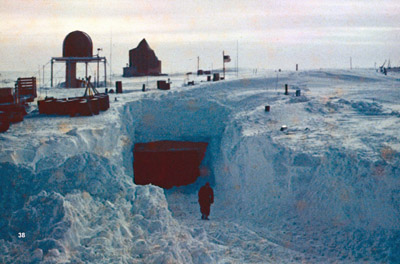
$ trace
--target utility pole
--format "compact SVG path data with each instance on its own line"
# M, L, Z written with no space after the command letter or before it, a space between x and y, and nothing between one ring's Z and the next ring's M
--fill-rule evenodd
M111 29L110 44L110 82L112 85L112 31Z
M350 57L350 70L352 70L352 57Z
M89 79L88 78L88 62L85 62L85 80Z
M97 80L96 87L99 87L99 74L100 76L99 71L99 63L100 61L99 56L99 52L102 51L102 48L98 48L97 51Z
M51 88L53 88L53 69L54 63L53 59L51 59Z
M106 82L107 78L107 73L106 66L107 62L105 57L104 59L104 87L107 87L107 80Z
M200 60L198 55L197 60L197 72L199 72L199 62Z

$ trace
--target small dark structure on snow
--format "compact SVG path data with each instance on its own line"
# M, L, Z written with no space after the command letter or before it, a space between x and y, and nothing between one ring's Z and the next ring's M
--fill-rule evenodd
M221 79L219 73L214 73L213 76L213 81L219 81Z
M122 82L121 81L117 81L115 82L116 88L116 92L117 94L122 93L123 93L122 84Z
M123 67L123 77L143 76L150 75L161 75L161 61L157 57L145 39L143 39L136 48L129 51L129 67Z
M157 83L157 89L164 90L170 90L170 83L165 81L166 80L158 80Z

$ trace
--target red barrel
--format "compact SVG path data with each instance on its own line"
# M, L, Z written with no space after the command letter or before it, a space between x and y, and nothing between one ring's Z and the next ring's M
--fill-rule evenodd
M213 76L213 81L219 81L220 80L220 76L219 73L214 73Z
M123 93L122 88L122 82L120 81L116 81L116 93Z

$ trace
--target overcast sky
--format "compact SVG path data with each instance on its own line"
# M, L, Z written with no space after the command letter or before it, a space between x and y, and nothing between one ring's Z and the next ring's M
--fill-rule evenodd
M146 38L162 62L164 71L171 72L195 68L197 55L201 58L202 68L221 67L221 54L224 49L233 59L230 66L234 65L236 57L236 44L238 40L240 67L254 67L293 69L297 62L304 68L348 67L350 55L353 59L353 65L361 67L373 67L375 62L382 64L384 60L390 58L395 65L400 65L400 0L279 0L253 0L241 1L233 0L225 1L219 0L187 1L155 0L151 1L121 0L108 1L94 0L81 1L69 0L0 0L0 70L18 70L37 69L38 65L44 65L53 56L61 56L63 39L71 31L80 30L89 34L93 40L94 48L101 47L105 56L110 57L110 41L112 36L113 53L112 58L113 72L121 71L128 59L128 50L135 47L142 38Z

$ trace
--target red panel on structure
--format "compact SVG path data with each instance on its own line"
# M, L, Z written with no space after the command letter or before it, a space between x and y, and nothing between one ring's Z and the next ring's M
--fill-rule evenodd
M195 182L200 175L200 171L199 167L205 155L208 143L204 142L192 142L170 141L156 141L158 142L142 143L135 144L134 151L134 161L133 165L134 169L134 180L136 184L144 185L147 184L153 184L165 188L170 188L174 186L178 186L187 185Z
M38 97L37 96L36 78L34 77L30 77L26 78L18 78L17 81L15 88L15 92L19 102L21 103L26 102L33 102L34 98Z
M57 115L70 115L71 117L79 115L80 116L85 116L98 115L102 111L106 111L109 107L109 96L106 94L96 94L95 96L89 97L77 97L56 99L54 98L50 98L42 100L38 100L38 106L40 114Z

